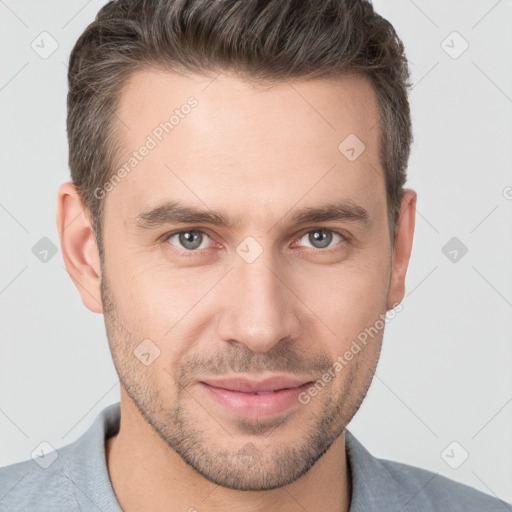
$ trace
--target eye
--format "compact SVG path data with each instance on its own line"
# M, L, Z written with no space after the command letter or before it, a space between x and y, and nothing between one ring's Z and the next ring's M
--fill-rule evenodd
M209 235L200 230L183 230L166 234L163 238L165 242L175 247L177 252L183 256L192 256L196 253L209 249L208 240L211 240ZM323 228L318 228L305 233L299 238L300 244L296 242L291 246L304 245L320 251L324 252L328 252L336 246L338 241L342 243L350 241L346 236L334 230Z
M344 236L336 231L328 229L321 228L319 229L311 230L303 235L301 238L301 243L305 239L307 243L311 243L311 247L315 249L322 249L329 248L330 244L334 241L343 241L347 239Z
M185 251L195 251L208 248L203 244L209 237L206 233L196 230L189 230L187 231L181 231L173 233L166 235L165 239L173 245L180 244L176 246L179 249L185 249ZM173 243L173 239L177 243L175 244Z

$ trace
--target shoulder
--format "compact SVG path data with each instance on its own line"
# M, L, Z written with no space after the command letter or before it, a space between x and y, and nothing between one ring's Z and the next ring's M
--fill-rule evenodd
M86 431L73 442L37 457L0 468L0 511L16 512L49 511L83 512L87 510L121 511L110 483L105 456L105 440L119 431L120 417L120 405L118 401L103 409Z
M67 459L68 446L54 452L59 454L50 465L46 463L38 464L35 460L30 459L0 468L0 510L6 510L10 512L19 511L29 512L42 509L40 508L44 503L44 510L64 510L75 511L77 506L74 486L70 474L67 470ZM48 453L47 457L52 455Z
M346 446L352 484L352 504L349 512L397 512L432 512L436 511L451 512L512 512L512 505L495 497L431 471L403 463L373 456L350 431L346 430Z
M379 458L380 463L392 479L399 484L412 499L402 512L417 510L441 510L453 512L495 512L503 512L512 511L512 505L467 485L428 470L402 463Z

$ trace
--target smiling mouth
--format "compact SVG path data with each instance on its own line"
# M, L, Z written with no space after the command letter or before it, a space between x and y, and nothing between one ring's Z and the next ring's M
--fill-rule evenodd
M293 389L308 383L312 382L310 377L303 378L285 375L275 375L261 380L237 377L202 379L201 383L214 387L234 391L249 393L270 393L286 389Z
M231 389L200 380L199 385L209 398L221 407L223 411L235 416L258 420L269 418L282 414L295 407L300 403L298 398L314 381L302 382L295 386L283 387L271 387L277 385L275 381L273 385L264 382L258 383L247 381L232 381L223 383L223 386L231 386ZM245 388L245 390L238 389Z

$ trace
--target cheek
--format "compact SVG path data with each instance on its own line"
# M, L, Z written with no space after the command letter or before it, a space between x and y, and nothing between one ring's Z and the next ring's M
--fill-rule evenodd
M327 306L328 310L338 308L342 311L346 311L363 308L372 308L373 305L378 306L386 299L389 282L390 262L382 258L373 257L364 261L350 262L315 272L314 274L305 272L300 278L307 287L307 297L322 306Z
M139 253L131 248L125 248L117 251L115 255L111 252L111 259L114 263L110 265L107 271L109 280L116 289L116 295L119 307L132 325L147 328L151 326L160 326L160 330L155 331L162 335L161 328L165 325L169 328L174 317L187 298L188 288L180 282L179 272L173 271L157 257L156 252Z
M123 315L127 318L129 328L143 337L158 340L167 340L180 324L180 319L184 317L190 308L188 299L182 291L174 285L169 285L169 281L153 279L151 275L141 275L139 279L131 279L129 283L123 286L124 291L122 301L124 305Z
M320 320L334 332L336 336L328 336L332 341L332 351L338 352L351 342L361 331L374 325L381 314L386 312L390 265L384 258L375 258L365 264L350 265L333 268L326 272L307 277L302 276L300 285L303 291L298 295L307 298L305 302L318 316Z
M133 256L129 266L118 265L111 273L115 275L108 279L117 283L115 294L119 317L130 334L131 352L145 339L149 339L161 350L154 364L155 369L163 367L172 368L197 341L203 324L194 317L195 306L218 279L218 276L209 274L205 276L198 271L194 272L172 269L168 265L161 262L142 262Z

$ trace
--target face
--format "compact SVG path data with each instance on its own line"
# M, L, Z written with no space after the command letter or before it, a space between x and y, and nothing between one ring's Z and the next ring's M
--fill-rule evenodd
M393 250L389 237L384 175L378 155L377 101L371 86L363 77L349 77L277 84L270 87L255 86L227 74L212 77L182 76L148 70L135 73L122 93L118 113L118 135L121 145L118 180L106 184L104 231L105 260L101 280L101 295L108 339L122 388L157 434L197 472L218 485L242 490L266 490L289 484L308 471L342 433L366 395L379 358L385 311L402 298L393 278ZM300 388L259 395L218 389L216 378L260 380L284 375L305 384ZM361 332L378 325L378 332L361 344ZM354 339L361 350L355 354ZM352 350L351 361L343 355Z

